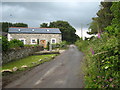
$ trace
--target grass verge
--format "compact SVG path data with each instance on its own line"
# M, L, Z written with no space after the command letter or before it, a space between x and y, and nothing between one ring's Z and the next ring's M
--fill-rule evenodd
M53 59L57 54L51 54L47 55L37 55L29 56L25 58L15 61L11 62L8 63L3 65L2 67L2 71L7 70L11 71L11 73L14 73L18 71L23 71L29 68L31 68L38 65L43 63L46 62L47 62ZM10 72L5 73L7 72L5 72L1 74L6 75L10 73ZM16 70L13 70L14 69Z

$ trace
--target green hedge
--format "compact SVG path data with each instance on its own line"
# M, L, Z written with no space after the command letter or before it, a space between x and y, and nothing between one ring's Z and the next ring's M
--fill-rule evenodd
M2 37L2 49L3 51L7 51L9 48L9 42L6 37Z
M8 49L15 48L24 47L24 45L22 41L14 39L15 40L8 41L6 37L2 36L2 51L4 51L4 52L8 50Z
M61 49L65 49L67 46L67 42L66 41L62 41L64 42L53 44L52 45L52 49L60 48Z
M81 50L85 53L85 57L83 62L82 65L83 71L85 75L85 87L88 88L120 88L120 71L120 67L119 62L120 64L119 57L119 53L120 55L119 49L118 38L114 36L109 36L109 34L108 33L104 33L101 37L102 38L95 38L91 40L83 41L81 40L76 42L76 44L80 50Z
M13 48L24 47L24 45L22 41L14 39L15 40L11 40L9 43L9 48Z

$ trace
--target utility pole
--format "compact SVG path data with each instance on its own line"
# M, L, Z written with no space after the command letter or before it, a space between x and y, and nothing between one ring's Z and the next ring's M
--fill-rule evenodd
M82 23L81 25L81 37L83 40L83 34L82 27Z
M8 23L8 30L10 26L9 23L8 21ZM10 16L10 20L12 16L12 15L11 13Z

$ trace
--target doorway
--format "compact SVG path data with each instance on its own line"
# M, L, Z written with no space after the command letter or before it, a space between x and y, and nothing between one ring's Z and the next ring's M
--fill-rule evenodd
M44 49L45 48L47 47L46 42L46 40L40 40L40 44L43 45Z

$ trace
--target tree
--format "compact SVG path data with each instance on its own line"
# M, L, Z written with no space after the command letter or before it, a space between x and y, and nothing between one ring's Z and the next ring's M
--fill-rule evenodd
M49 26L47 27L52 28L59 28L62 33L62 40L64 40L70 43L72 43L76 42L76 40L80 37L75 34L76 30L66 21L53 21L55 22L50 22Z
M17 23L13 24L13 27L28 27L28 25L24 23Z
M44 28L48 27L48 23L43 23L39 25L41 26L39 27L46 27Z
M0 24L2 24L2 31L4 32L8 32L8 27L12 27L13 26L12 23L8 22L1 22Z
M97 20L99 27L103 32L104 30L104 28L108 26L109 24L110 26L113 18L113 15L110 9L111 5L112 7L112 2L101 2L101 8L97 13L98 19Z
M112 35L118 36L118 39L120 37L120 13L119 12L120 12L120 1L119 2L113 2L113 4L110 9L111 9L112 12L114 16L114 18L112 19L112 25L110 25L106 29L108 31L108 33ZM118 40L119 40L119 39Z
M8 32L8 27L28 27L28 25L24 23L15 23L15 24L8 22L1 22L0 24L2 24L2 31L4 32Z
M89 30L90 29L92 30L89 32L86 32L91 35L92 34L97 34L98 33L97 29L98 31L98 23L97 22L93 20L90 24Z
M2 36L2 49L3 51L7 51L9 47L9 43L6 37Z
M112 7L112 2L101 2L101 6L100 4L101 8L96 14L97 14L97 17L92 18L93 21L92 24L91 23L89 28L91 29L91 33L97 34L95 33L99 31L100 31L104 32L102 31L105 31L105 28L109 25L111 25L112 20L114 16L113 15L113 14L110 9L111 5ZM93 28L94 27L95 27L97 28ZM97 27L96 26L97 24Z

